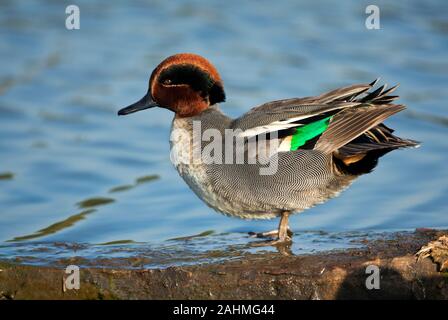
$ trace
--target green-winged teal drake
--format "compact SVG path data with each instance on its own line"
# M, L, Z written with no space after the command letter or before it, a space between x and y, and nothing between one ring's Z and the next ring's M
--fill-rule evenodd
M314 97L294 98L269 102L256 107L234 120L222 113L218 106L225 98L223 83L215 67L203 57L193 54L184 53L171 56L162 61L151 74L148 92L141 100L119 111L119 116L154 107L167 108L175 113L171 131L171 158L180 175L195 193L209 206L226 215L247 219L261 219L281 217L278 230L257 235L275 237L274 243L290 242L289 214L298 213L337 195L357 177L374 169L379 158L390 151L400 148L417 146L418 142L394 136L392 129L381 123L390 116L405 109L403 105L392 103L399 97L390 95L397 87L386 90L385 84L374 90L377 80L369 84L358 84L337 89Z

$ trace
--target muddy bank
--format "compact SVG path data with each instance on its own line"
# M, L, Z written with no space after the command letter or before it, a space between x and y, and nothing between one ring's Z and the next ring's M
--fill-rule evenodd
M9 262L0 262L0 299L353 299L448 299L448 273L447 267L448 252L443 241L434 242L424 250L420 260L414 255L424 246L448 233L448 231L418 230L412 233L398 234L391 239L383 239L366 242L363 248L294 256L278 253L248 254L241 258L224 262L189 266L170 267L165 269L137 269L81 267L80 276L80 290L63 290L64 268L23 265ZM367 290L366 285L366 268L370 265L378 266L380 274L379 289Z

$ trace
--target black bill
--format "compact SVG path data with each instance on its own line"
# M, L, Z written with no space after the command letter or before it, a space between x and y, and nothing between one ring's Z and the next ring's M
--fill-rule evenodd
M118 115L125 115L139 111L144 110L149 108L158 107L157 103L153 100L149 92L144 96L144 97L137 102L126 107L118 111Z

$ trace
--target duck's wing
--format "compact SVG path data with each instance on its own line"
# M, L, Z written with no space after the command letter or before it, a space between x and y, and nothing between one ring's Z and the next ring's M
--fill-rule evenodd
M339 113L332 117L331 122L326 130L322 134L315 144L314 149L319 150L325 153L331 153L344 146L365 132L373 128L381 123L390 116L405 109L405 106L401 105L373 105L369 106L365 106Z
M374 135L382 134L381 130L375 133L369 132L390 116L404 109L403 105L391 104L399 96L390 96L397 86L385 90L385 85L371 92L367 92L376 84L377 80L371 83L355 85L334 90L316 97L312 97L274 101L254 108L240 118L233 121L232 125L233 129L241 129L240 136L249 137L275 132L280 136L281 144L279 151L293 151L299 148L306 149L314 149L326 153L332 153L346 145L358 137L366 133L373 137L370 147L375 148L394 148L407 145L396 146L402 143L395 140L378 138ZM363 144L362 148L367 148L368 144ZM376 140L381 140L380 146Z
M254 108L239 118L233 121L231 127L242 131L241 135L245 137L249 137L292 128L297 127L321 118L332 115L343 109L352 107L362 104L352 99L355 97L368 90L372 84L360 84L334 90L316 97L294 98L274 101L263 104Z

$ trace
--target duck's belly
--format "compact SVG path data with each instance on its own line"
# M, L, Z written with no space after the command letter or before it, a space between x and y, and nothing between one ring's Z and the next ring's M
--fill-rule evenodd
M198 166L181 164L176 167L179 173L184 180L200 199L202 199L207 205L223 214L244 219L270 219L281 215L282 212L287 211L294 213L298 213L312 207L338 195L342 191L350 185L355 177L342 177L331 179L328 184L318 187L302 188L291 191L291 187L287 185L283 188L268 185L257 189L253 189L253 181L245 179L237 181L233 180L229 175L224 178L225 173L219 174L220 178L215 174L209 172L212 171L223 170L224 165L219 168L212 168L208 166ZM235 170L231 169L227 173Z
M208 206L218 211L219 212L229 216L233 216L245 219L265 219L272 218L278 215L278 213L261 212L252 207L241 202L236 199L232 199L232 195L221 192L212 184L205 168L185 165L180 165L176 167L179 173L184 180L199 198L203 200Z

